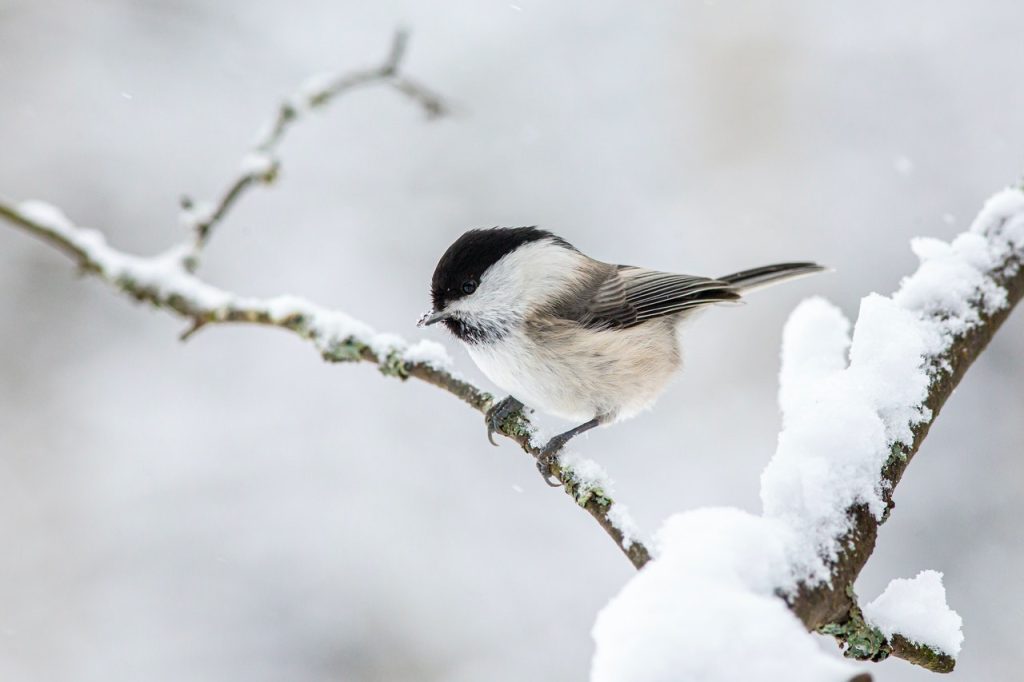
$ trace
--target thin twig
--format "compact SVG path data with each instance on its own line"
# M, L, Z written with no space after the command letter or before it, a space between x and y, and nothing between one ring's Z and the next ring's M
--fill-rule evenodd
M265 128L241 163L239 171L218 199L214 203L195 202L187 197L182 199L182 220L194 232L195 246L186 256L188 269L197 267L199 254L210 238L214 229L249 189L257 185L273 183L280 171L280 162L276 155L279 146L292 126L312 110L326 106L342 95L360 87L381 84L388 85L407 97L421 108L430 119L446 115L448 107L440 96L401 73L401 65L407 49L409 33L401 29L395 32L387 57L381 64L372 68L340 74L331 74L311 79L294 94L282 102L271 122Z

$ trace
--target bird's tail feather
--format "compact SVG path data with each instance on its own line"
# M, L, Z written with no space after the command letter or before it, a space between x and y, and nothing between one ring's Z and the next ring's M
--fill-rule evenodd
M785 281L805 276L826 270L823 266L810 262L791 262L771 265L745 270L717 278L729 284L742 294Z

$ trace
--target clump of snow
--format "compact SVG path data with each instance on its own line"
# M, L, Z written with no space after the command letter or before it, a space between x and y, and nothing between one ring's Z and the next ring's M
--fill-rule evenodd
M850 396L860 395L877 412L883 424L886 439L885 454L887 458L890 443L910 444L913 438L912 427L930 419L930 413L923 406L931 381L929 374L929 360L945 350L947 345L937 332L936 325L905 309L888 297L872 294L862 299L850 351L850 365L846 371L850 376ZM884 457L875 470L875 477L879 476Z
M286 294L273 297L266 300L263 306L273 321L280 322L296 317L311 318L315 315L315 306L301 297Z
M1024 249L1024 190L1013 188L1007 188L988 199L982 210L971 225L970 231L991 238L1005 240L1011 249Z
M243 175L250 176L257 178L264 178L273 174L276 170L278 164L272 156L263 152L253 151L245 155L241 160L239 170Z
M602 487L612 484L604 467L596 461L582 456L575 452L563 451L559 456L559 465L563 468L571 469L579 480L594 487Z
M448 370L453 366L453 362L445 347L441 344L433 340L423 339L407 347L402 354L402 359L407 362L421 364L440 370Z
M575 452L564 451L558 455L558 461L560 468L570 471L573 477L582 487L593 490L602 490L610 493L613 485L612 481L605 468L596 461L582 456Z
M558 457L559 465L565 474L577 484L576 501L583 506L594 494L611 499L614 494L614 484L604 467L595 461L573 452L563 452ZM635 543L641 540L639 528L630 515L627 506L613 501L607 512L607 516L612 525L622 533L622 547L627 550Z
M804 578L828 580L827 561L836 557L839 539L848 528L847 509L862 502L880 519L885 507L879 475L894 442L908 442L912 437L911 427L929 417L921 407L930 382L927 371L928 355L940 348L929 325L885 297L873 294L863 300L852 343L847 335L849 324L836 307L819 298L803 302L792 314L784 332L780 386L783 426L776 453L762 475L761 495L766 516L783 520L803 539L792 559ZM845 365L848 346L851 363Z
M917 238L910 245L922 264L912 277L906 279L895 298L904 308L931 315L942 313L949 316L946 326L949 333L961 334L980 322L979 305L984 312L990 313L1006 306L1006 292L986 274L1006 255L997 251L992 243L980 234L967 232L958 236L952 243L930 238Z
M627 506L618 502L613 502L607 513L607 517L614 527L619 530L623 537L622 542L622 547L627 550L631 548L636 542L640 541L640 531L638 526L630 514Z
M104 277L116 283L130 283L134 288L154 291L161 297L165 298L174 295L190 303L194 309L219 310L227 308L237 301L237 297L229 292L207 284L185 270L182 264L184 256L190 252L190 247L182 246L170 249L162 254L149 258L142 258L124 254L104 245L104 249L91 254L94 260L104 264Z
M339 343L349 339L362 340L371 338L376 332L369 325L353 318L343 312L319 308L313 318L311 327L317 330L318 342L325 344Z
M401 336L391 333L376 333L367 342L371 349L379 358L383 359L393 352L399 353L409 345Z
M806 394L807 390L823 379L845 369L850 341L850 322L837 307L821 297L814 297L803 301L791 315L783 331L782 354L782 372L780 378L779 402L784 415L795 413L801 404L815 396Z
M599 614L592 632L596 645L591 672L591 682L677 682L681 680L789 680L795 682L846 682L858 672L857 666L824 652L774 592L774 587L787 571L788 530L780 522L733 509L699 509L669 518L654 537L658 558L645 566Z
M926 569L912 579L896 579L890 582L882 594L876 599L862 608L866 622L876 627L888 638L898 633L911 641L931 648L955 658L959 654L964 638L962 632L962 618L947 605L942 573Z
M27 219L45 226L62 235L66 236L74 230L73 224L70 220L59 208L45 202L37 200L25 200L18 205L18 212Z

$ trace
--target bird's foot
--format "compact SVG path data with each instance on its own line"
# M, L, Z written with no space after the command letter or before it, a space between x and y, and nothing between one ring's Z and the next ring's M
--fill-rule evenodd
M574 428L553 437L543 446L537 456L537 466L546 483L554 488L562 485L560 479L554 475L553 467L556 463L558 455L564 447L566 443L576 436L589 430L601 424L607 417L598 416Z
M557 462L558 456L568 439L563 437L566 434L561 434L550 439L543 447L537 457L536 462L537 468L546 483L552 487L559 487L562 485L561 481L554 473L553 467Z
M487 435L488 439L492 445L497 446L498 444L493 437L495 433L505 433L502 428L506 421L517 412L521 411L524 405L512 396L508 396L492 406L485 414L485 420L487 427Z

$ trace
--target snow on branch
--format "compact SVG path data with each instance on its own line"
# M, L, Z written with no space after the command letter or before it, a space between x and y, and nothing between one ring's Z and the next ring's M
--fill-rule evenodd
M869 372L876 385L876 404L884 429L884 441L877 440L867 460L881 468L872 488L856 494L834 537L823 546L828 574L813 571L801 581L792 599L793 610L811 630L842 623L856 604L850 595L856 579L873 550L878 530L893 507L893 491L947 399L1024 293L1024 191L1012 187L990 197L970 228L948 244L934 239L916 239L911 246L922 262L917 272L904 280L893 298L869 297L861 307L869 327L854 331L850 370ZM951 670L955 662L951 656L935 658L922 649L920 662L933 670ZM899 322L882 319L873 308L879 308ZM905 345L917 343L917 358ZM892 652L907 659L906 646L897 651ZM901 363L918 364L917 373ZM911 400L915 393L924 395L920 401ZM897 353L905 354L904 360L897 362ZM884 647L873 656L885 656ZM900 339L891 335L900 329Z
M671 516L654 538L658 559L642 570L600 614L594 628L593 681L665 682L676 679L735 679L850 680L858 670L819 651L805 630L831 634L845 644L847 656L871 661L895 655L935 671L951 671L960 646L959 618L945 606L945 596L931 576L898 596L927 597L927 613L945 618L941 630L921 629L921 617L898 617L911 609L888 593L869 606L866 620L855 600L853 584L873 550L879 525L889 517L894 489L946 399L1024 293L1024 190L1010 188L991 197L969 230L948 243L926 238L912 244L922 263L891 298L873 294L863 299L852 337L849 323L835 307L821 299L808 300L795 310L785 328L780 390L783 424L776 453L762 476L762 516L731 509L701 509Z
M920 572L914 579L893 579L879 597L863 607L864 620L871 626L878 629L889 641L900 635L913 645L928 647L938 656L946 656L954 659L959 654L963 640L961 617L948 606L941 572L927 570Z
M259 135L257 143L240 164L240 172L216 205L202 207L185 200L185 220L194 233L191 239L151 258L124 253L108 245L101 232L73 224L58 208L39 201L8 202L0 199L0 217L46 242L74 260L82 272L95 275L123 293L191 321L183 340L208 324L245 323L286 329L313 343L325 362L364 361L376 364L384 375L405 379L413 377L443 389L483 414L493 405L493 397L451 371L451 361L442 345L427 339L411 344L395 334L377 332L370 326L339 311L331 310L299 297L284 296L262 299L241 296L206 283L195 274L199 256L213 229L253 184L272 181L280 165L274 153L289 127L311 109L322 106L359 86L382 82L393 87L433 116L441 116L448 110L441 98L398 71L407 45L407 33L399 31L384 63L374 69L314 77L282 104L271 124ZM573 456L552 471L567 493L598 522L635 567L640 567L650 558L625 507L612 501L610 480L591 462ZM533 443L534 428L526 414L514 413L505 420L500 431L533 457L540 457L541 449Z

